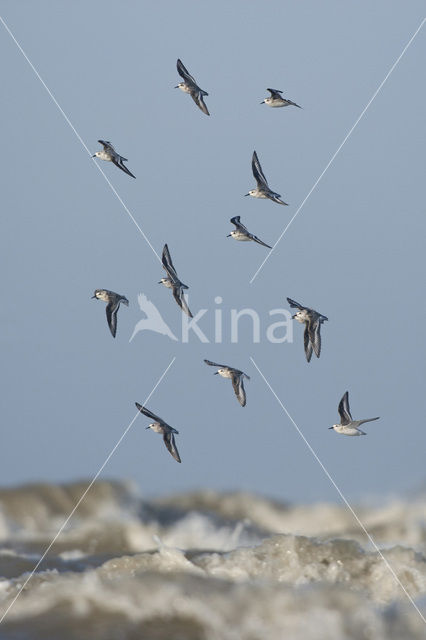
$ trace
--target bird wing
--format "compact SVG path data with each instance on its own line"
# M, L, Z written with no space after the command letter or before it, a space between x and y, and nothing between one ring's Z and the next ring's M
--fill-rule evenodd
M179 285L173 286L173 295L177 303L182 310L188 317L192 318L193 316L188 306L182 290L180 283Z
M297 308L300 310L307 310L309 309L305 307L293 300L288 297L287 296L287 300L289 304L292 308Z
M302 108L301 106L297 104L292 101L287 99L288 104L294 106L299 107L297 108Z
M338 407L338 411L341 421L341 425L344 426L348 424L353 421L350 411L349 404L348 395L348 391L346 391L343 396L340 402Z
M98 140L99 143L103 145L105 151L106 150L111 151L115 154L115 150L112 144L108 141Z
M306 357L308 364L310 361L312 356L313 346L311 340L310 340L308 323L305 324L304 337L304 348Z
M177 462L181 463L181 459L178 451L176 446L174 434L171 432L166 432L163 436L163 440L165 444L166 447L170 453Z
M240 216L234 216L234 217L230 219L230 222L235 225L236 228L248 232L247 228L240 222Z
M231 379L233 388L239 402L243 408L246 404L246 395L243 382L243 375L233 374Z
M199 87L198 86L195 80L189 73L184 65L180 59L178 59L177 62L177 70L179 74L185 81L185 82L194 85L195 87Z
M288 206L288 203L284 202L281 198L280 194L274 192L270 190L269 190L267 194L266 194L268 198L277 203L286 206Z
M276 90L271 88L267 88L267 91L269 91L271 95L271 98L278 98L282 97L279 95L283 93L283 92L279 90Z
M268 184L261 167L256 151L254 151L252 158L252 170L253 174L258 186L265 186L269 189Z
M130 172L130 170L125 166L123 162L125 159L121 156L117 154L116 154L112 157L112 161L115 166L116 166L131 177L136 178L136 176Z
M175 282L179 280L177 273L174 267L167 244L165 244L163 249L162 258L162 262L163 266L171 280Z
M206 105L203 98L203 95L207 95L206 93L201 90L199 90L196 92L191 93L191 96L195 102L202 112L209 116L210 114Z
M316 356L319 358L320 357L321 347L320 320L317 318L307 323L308 332L309 334L309 338Z
M138 410L147 417L159 423L163 426L165 426L170 427L164 421L158 416L145 407L136 402L135 403L135 404Z
M207 365L212 366L218 367L221 368L228 368L228 366L226 365L216 363L206 359L204 359L204 361Z
M109 328L113 337L117 336L116 335L117 325L117 312L120 306L120 302L109 302L106 307L106 315Z
M262 241L256 236L252 234L250 234L250 236L252 239L253 240L259 244L266 247L270 249L272 249L273 248Z

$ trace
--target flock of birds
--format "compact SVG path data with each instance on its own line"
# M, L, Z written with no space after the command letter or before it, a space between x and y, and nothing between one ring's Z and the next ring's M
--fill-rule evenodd
M304 349L307 362L309 363L313 353L319 358L321 351L321 326L328 318L314 309L306 307L287 297L290 307L299 309L292 318L305 325L304 334ZM183 312L189 317L193 317L183 293L189 288L179 279L171 257L168 245L165 243L162 254L162 264L166 274L158 283L172 290L174 299ZM349 394L346 390L338 406L340 422L329 427L338 433L350 436L367 435L359 427L365 423L377 420L379 417L353 421L349 406ZM155 432L162 434L165 446L175 460L180 463L181 459L176 446L175 437L179 432L150 410L136 402L137 409L144 415L154 421L147 426ZM117 329L117 314L121 303L129 305L128 298L107 289L96 289L92 297L106 302L106 317L111 334L115 338ZM255 150L252 157L252 170L257 186L244 195L270 200L278 204L288 206L279 195L269 187ZM219 364L205 359L206 365L219 368L214 374L231 379L233 390L242 408L246 405L246 394L243 383L244 379L251 379L244 372L231 366ZM176 87L189 94L202 112L209 116L210 114L204 100L208 93L199 87L179 58L176 69L183 80ZM92 156L112 163L128 175L135 178L124 163L128 160L117 153L110 141L98 140L103 148ZM228 236L240 241L253 241L270 249L272 248L253 234L241 223L240 216L235 216L229 221L236 227ZM282 97L282 91L268 88L270 95L261 102L273 108L289 106L301 107L292 101Z

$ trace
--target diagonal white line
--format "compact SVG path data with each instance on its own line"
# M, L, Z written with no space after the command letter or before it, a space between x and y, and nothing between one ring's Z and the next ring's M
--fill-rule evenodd
M384 85L406 52L423 26L426 18L424 18L386 75L351 128L350 129L322 172L317 179L290 220L273 246L271 251L267 255L251 279L249 284L252 284L264 265L271 256L277 246L295 219L298 215L313 192L349 138Z
M68 523L84 499L99 476L121 443L137 418L140 415L139 410L124 431L119 439L114 446L85 490L75 505L70 513L61 526L35 566L20 588L16 595L0 618L0 625L33 576ZM156 383L143 403L145 405L149 400L170 369L177 357L173 357L171 361Z
M72 123L43 79L40 74L27 55L2 17L0 15L0 21L4 27L35 74L62 115L65 120L72 130L106 181L112 191L132 221L159 261L161 261L160 257L134 217L98 163L92 158L92 154L80 135Z
M399 586L400 586L404 593L419 615L426 625L426 620L422 613L398 577L395 571L390 564L377 545L375 541L362 522L335 481L322 462L313 448L272 387L252 357L250 356L251 361L275 398L291 422L317 462L338 493L340 497L360 527L363 531L390 572Z

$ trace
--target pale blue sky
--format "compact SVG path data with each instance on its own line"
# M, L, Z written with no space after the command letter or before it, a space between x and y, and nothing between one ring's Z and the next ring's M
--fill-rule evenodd
M110 140L127 159L136 181L104 162L102 168L159 254L167 241L179 275L190 287L191 310L215 307L214 298L221 295L224 316L233 308L253 307L263 314L284 304L287 296L318 309L330 319L323 327L323 354L308 365L303 354L303 327L294 325L294 344L251 344L248 322L238 344L232 344L226 331L224 344L179 344L154 333L141 333L128 342L140 314L136 295L142 291L155 303L175 333L180 332L180 313L169 292L157 284L164 271L5 29L0 25L0 53L2 60L2 263L3 440L0 485L38 480L61 481L92 477L134 416L134 401L143 402L174 355L177 360L147 406L180 431L177 442L183 462L180 466L168 455L159 436L144 429L148 421L138 418L102 475L136 480L145 495L200 488L253 490L293 501L338 500L336 492L250 362L253 357L343 492L350 498L406 491L424 481L425 431L418 418L424 414L424 176L425 30L421 31L253 284L248 282L266 254L263 247L226 238L234 214L267 243L273 244L423 19L424 2L246 2L72 2L3 2L0 13L93 154L100 138ZM354 417L382 416L364 438L344 438L326 429L337 420L337 404L347 388ZM229 382L212 375L203 358L238 366L252 376L246 385L248 401L244 409L237 404ZM255 148L271 187L282 194L289 208L242 196L254 185L250 158ZM103 304L89 298L101 286L126 295L131 306L120 309L116 341L108 332ZM200 112L189 97L176 90L178 56L208 94L209 118ZM271 109L260 104L271 85L304 108ZM213 312L200 323L207 335L213 336Z

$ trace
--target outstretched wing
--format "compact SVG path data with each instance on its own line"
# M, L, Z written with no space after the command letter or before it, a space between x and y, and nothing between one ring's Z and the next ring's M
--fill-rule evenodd
M232 377L232 384L236 397L243 408L246 404L246 395L243 382L243 375L239 375L233 374Z
M113 151L111 152L115 153L115 150L112 144L108 141L98 140L99 143L103 145L105 151Z
M309 338L316 356L316 357L320 358L321 346L320 323L318 317L317 319L307 323L307 327L309 334Z
M203 98L203 95L207 95L206 93L201 90L199 90L196 92L191 93L191 96L196 104L203 112L204 113L209 116L210 114L206 105Z
M135 403L135 404L138 410L147 417L163 425L169 426L158 416L149 410L145 407L136 402Z
M172 281L178 281L179 279L176 271L173 264L167 244L165 244L163 249L162 256L162 261L163 267L168 275Z
M117 313L120 303L115 303L109 302L106 307L106 315L109 328L112 335L114 337L116 336L117 324Z
M173 295L177 303L182 310L188 317L192 318L193 316L188 306L182 290L180 286L174 286L173 289Z
M226 365L215 363L209 360L205 359L204 360L204 361L207 365L222 368L228 368L228 366Z
M265 186L269 189L268 184L261 167L256 151L254 151L252 158L252 170L253 174L258 186Z
M252 234L250 234L250 237L257 243L270 249L272 249L273 248L262 241L256 236Z
M350 412L348 396L348 391L346 391L343 396L340 402L338 407L338 411L341 421L341 425L346 425L352 422L352 417Z
M197 84L195 80L189 73L185 67L180 59L178 59L177 62L177 70L179 74L185 81L185 82L193 85L197 88Z
M176 446L174 434L171 432L166 432L163 436L163 440L168 450L173 457L177 462L181 463L181 459L178 451Z
M134 178L136 178L136 176L130 172L130 170L125 166L123 162L125 159L117 154L112 157L112 161L114 165L130 176Z
M230 219L230 222L235 225L236 228L248 232L247 228L240 222L240 216L234 216L234 217Z
M308 324L308 323L305 324L304 337L304 348L307 361L309 363L311 359L312 355L313 347L312 343L310 339Z
M292 308L297 308L300 310L307 310L307 308L305 307L293 300L288 297L287 296L287 300L289 304Z
M271 95L271 98L278 98L282 97L279 95L283 93L283 92L279 90L276 90L271 88L267 88L267 91L269 91Z

